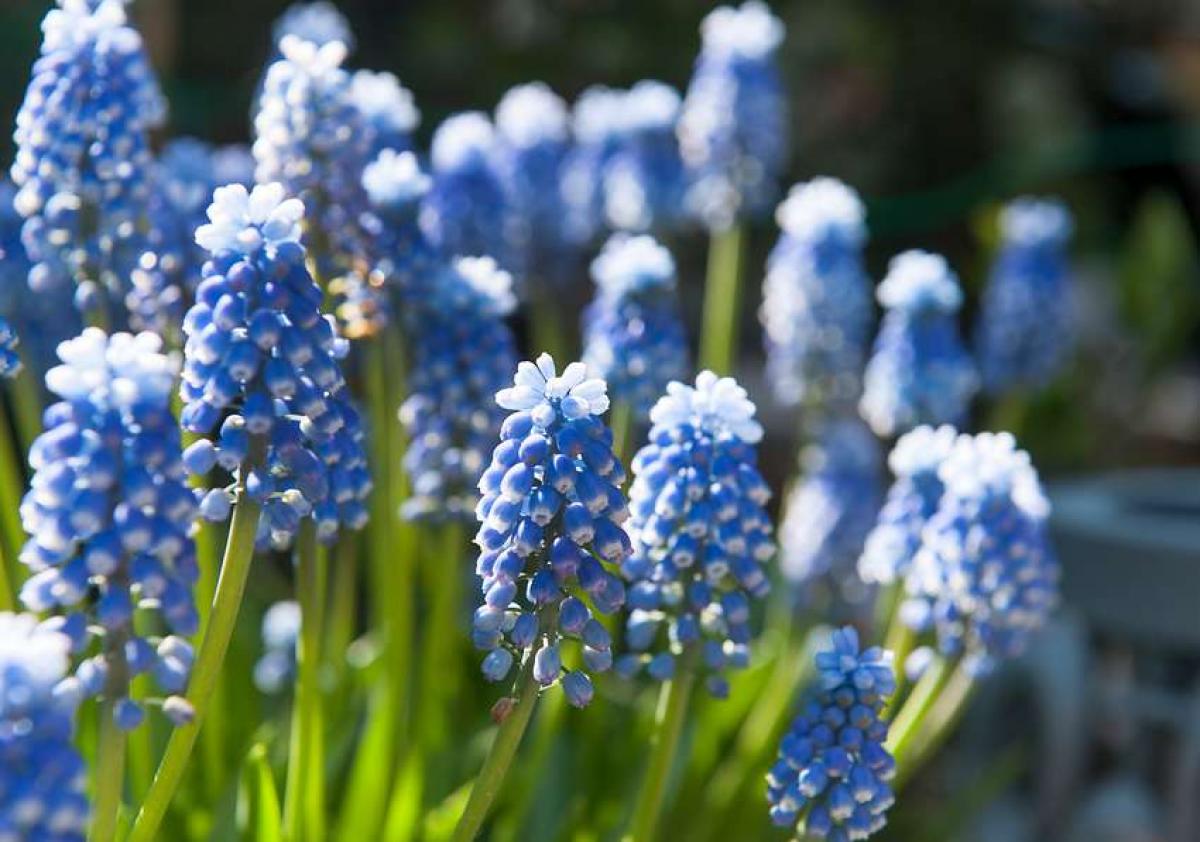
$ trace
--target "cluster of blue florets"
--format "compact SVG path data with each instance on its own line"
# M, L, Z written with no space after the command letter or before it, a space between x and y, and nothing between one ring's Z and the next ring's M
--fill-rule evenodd
M489 257L458 259L430 278L424 295L417 297L405 312L412 357L408 396L399 411L410 438L403 464L412 481L412 494L404 503L404 515L418 519L471 518L477 499L476 486L504 415L490 398L507 384L517 361L515 341L504 319L516 306L511 277Z
M592 613L613 614L625 601L624 583L605 566L621 564L632 550L622 524L629 514L621 487L627 475L612 451L612 433L598 417L609 408L603 380L589 379L583 363L572 363L559 374L550 355L542 354L535 363L521 362L512 386L496 394L497 404L513 412L505 421L491 463L479 481L477 574L481 577L485 603L474 614L473 641L486 652L482 672L491 681L504 680L517 660L533 657L532 676L543 687L560 680L569 703L579 707L589 704L594 692L588 673L605 671L612 666L611 635ZM579 640L581 667L566 669L561 651L566 638Z
M1048 537L1049 504L1028 456L1008 433L960 435L938 470L944 489L937 511L929 518L906 584L911 597L902 614L907 622L920 628L933 627L942 654L964 657L967 669L984 674L998 663L1021 653L1057 603L1059 567Z
M218 465L244 483L245 493L263 507L258 543L287 546L305 517L314 517L321 540L331 541L340 527L361 528L366 521L365 499L371 486L363 452L361 419L343 394L344 381L338 360L348 350L331 319L320 314L322 293L306 268L300 230L304 207L298 199L286 198L281 184L259 185L249 194L240 184L217 189L208 213L210 222L197 230L197 242L211 252L195 302L185 318L185 361L181 393L185 404L181 421L186 430L206 436L219 428L217 440L201 439L188 448L185 459L190 472L203 475ZM224 520L235 500L231 488L215 488L205 496L200 513L210 520Z
M681 153L689 174L688 209L711 229L726 229L739 217L764 212L777 197L779 175L787 160L787 99L774 58L784 35L783 25L762 0L748 0L738 8L722 6L709 13L702 25L702 45L677 124Z
M264 614L261 626L261 634L264 650L254 667L253 675L255 686L264 694L277 694L294 679L297 665L297 644L300 634L302 618L299 604L293 600L281 600L271 605Z
M857 581L855 565L864 541L875 522L882 496L882 455L878 440L855 416L826 420L816 430L812 443L802 452L802 477L789 493L780 532L780 569L786 579L804 595L815 586L831 584L851 600L855 595L849 591Z
M960 424L979 385L973 362L962 343L955 317L962 303L962 292L956 277L942 256L915 250L900 254L892 260L886 279L878 287L877 296L886 311L864 378L864 390L859 411L879 436L897 436L921 424Z
M584 362L608 383L612 399L630 404L638 417L644 416L670 381L684 377L689 365L687 338L675 291L676 276L674 260L669 251L647 235L635 236L616 234L606 244L590 267L597 289L597 296L584 313Z
M777 208L776 217L782 233L768 260L761 312L767 350L767 373L776 396L783 404L838 408L852 405L859 396L873 318L871 282L864 269L862 252L866 237L865 212L857 193L835 179L819 178L793 187L787 199Z
M21 359L17 349L18 343L18 337L10 324L4 318L0 318L0 378L12 378L20 372L21 366Z
M895 762L884 746L888 729L881 717L887 698L896 691L891 654L875 646L860 652L858 636L852 627L833 631L830 647L816 654L817 690L802 708L781 744L779 757L767 776L771 820L778 826L795 828L798 837L843 842L866 839L886 826L886 813L895 800L889 782L895 773Z
M73 679L65 678L71 644L67 637L30 615L0 613L0 758L4 771L0 778L0 839L16 842L43 840L50 842L84 842L90 810L86 796L87 774L84 762L73 744L73 719L80 695Z
M122 0L61 0L43 21L44 41L18 116L15 134L17 152L10 172L18 189L14 207L26 219L22 236L31 261L29 284L39 290L78 282L77 302L88 312L100 304L101 289L106 289L120 302L129 283L128 277L144 250L152 161L147 132L162 121L166 109L138 33L127 25Z
M631 584L625 642L632 652L622 657L618 668L629 676L644 666L653 678L666 681L674 674L676 659L688 649L699 649L710 692L721 697L729 691L722 670L747 666L749 658L751 600L764 598L770 587L763 565L775 554L770 518L764 508L771 492L755 466L755 448L763 429L754 419L756 408L736 381L704 371L696 379L695 387L673 381L651 412L649 442L634 457L630 509L634 552L621 568Z
M938 470L953 447L958 435L954 428L947 425L937 428L922 425L899 438L888 458L888 465L895 479L889 491L876 523L860 546L864 548L858 562L858 575L869 584L887 585L904 580L920 547L925 524L937 509L943 493L943 486Z
M400 83L399 79L392 73L358 70L351 77L350 98L369 128L371 158L388 149L398 152L410 150L413 146L413 134L420 122L420 113L412 93Z
M32 573L21 589L21 599L29 610L66 612L62 627L82 653L93 636L99 640L101 653L84 661L76 673L87 692L117 702L115 712L121 727L132 728L143 719L140 706L128 698L130 676L150 671L164 691L177 694L185 688L192 655L190 646L178 636L156 641L138 636L133 627L134 610L153 607L174 635L190 636L197 631L198 618L191 595L199 571L191 531L198 507L180 458L180 432L169 407L177 367L160 351L161 339L151 333L107 335L93 327L59 348L62 364L47 372L47 388L61 399L45 412L46 431L35 440L29 455L34 474L21 507L22 524L30 537L19 557ZM179 699L164 710L186 721L191 709Z
M1071 347L1073 299L1067 248L1073 225L1069 211L1059 201L1022 198L1006 206L1001 217L1002 244L981 303L980 319L975 339L984 388L994 394L1013 388L1040 388L1054 379L1060 372Z
M498 161L498 139L496 129L483 112L471 111L450 116L435 131L431 145L432 186L424 198L420 216L422 228L430 241L446 259L468 255L489 255L506 268L511 265L505 221L511 212Z
M415 153L384 150L364 169L363 182L373 212L363 220L370 234L372 274L389 289L400 303L396 310L409 326L410 315L432 291L434 279L446 263L426 238L418 223L421 203L431 185L431 179L422 171Z

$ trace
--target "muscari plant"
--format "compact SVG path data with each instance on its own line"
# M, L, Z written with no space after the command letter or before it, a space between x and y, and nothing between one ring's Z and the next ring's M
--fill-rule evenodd
M171 141L154 157L149 132L163 116L163 102L136 31L117 0L62 0L47 16L44 44L19 118L6 269L34 294L6 297L0 374L45 370L52 405L12 379L0 409L14 410L13 437L29 444L27 481L8 447L0 447L0 840L551 838L558 779L578 782L571 824L633 841L711 837L768 820L806 839L863 840L880 829L896 795L945 738L983 677L1025 649L1057 599L1057 568L1045 528L1049 509L1029 459L1008 436L919 427L899 439L889 461L896 480L876 520L879 445L846 411L865 384L860 409L879 435L894 436L923 423L961 422L975 382L953 327L961 293L944 263L928 255L902 257L879 290L887 312L872 360L862 372L871 313L861 255L866 215L852 189L826 178L799 185L778 210L781 233L763 285L769 376L783 401L824 409L789 495L778 562L770 507L771 490L756 465L764 433L747 390L727 375L732 370L741 226L774 202L786 149L786 100L774 65L783 27L762 2L715 10L684 98L662 82L586 91L569 114L561 100L539 83L513 88L494 111L453 116L436 131L427 176L413 134L420 112L392 74L343 68L354 36L328 2L298 6L282 19L256 103L254 161L242 150ZM520 308L516 293L576 283L574 258L591 255L596 296L584 319L583 360L561 369L547 353L520 364L518 337L506 320ZM1063 229L1046 206L1012 212L993 285L1011 290L1061 281ZM693 383L672 255L644 232L684 238L684 218L699 219L712 235L702 363ZM830 605L795 598L788 569L803 586L831 577L863 603L838 631L812 627ZM91 320L140 334L88 329L57 347L38 325L71 294ZM496 728L474 740L463 724L486 698ZM1028 351L1028 383L1044 383L1053 355ZM879 647L864 638L874 598L887 640ZM979 339L996 360L1016 346ZM528 763L513 762L528 729ZM473 550L459 531L475 519Z

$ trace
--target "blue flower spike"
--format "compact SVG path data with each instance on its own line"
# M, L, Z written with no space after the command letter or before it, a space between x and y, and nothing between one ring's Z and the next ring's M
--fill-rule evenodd
M617 145L602 174L604 213L609 226L616 231L647 232L668 232L679 227L684 220L684 197L686 182L676 131L681 105L680 94L669 85L655 80L641 80L624 94L621 109L620 133Z
M895 774L895 762L884 746L889 728L880 716L888 699L896 690L891 653L875 646L861 651L858 636L852 626L833 631L829 646L815 655L817 686L800 711L781 744L778 758L767 776L770 817L775 825L794 829L797 837L843 842L867 839L886 826L886 813L895 800L889 782Z
M675 261L669 251L648 235L615 234L606 244L590 267L597 290L596 297L584 313L584 362L609 384L612 399L629 404L639 418L645 415L669 382L684 376L689 362L687 339L677 298Z
M865 210L855 190L832 178L819 178L794 186L775 214L782 234L769 256L760 315L766 342L768 376L777 400L788 406L802 405L836 412L855 403L861 391L861 373L866 360L873 317L872 284L863 267L863 249L866 239Z
M710 694L723 697L728 691L725 669L746 667L749 660L751 601L765 597L770 588L764 566L775 554L771 522L765 508L771 492L756 468L756 446L764 432L754 416L757 409L734 379L703 371L693 385L673 381L650 413L649 443L634 456L630 527L634 550L621 569L630 583L625 641L631 652L622 656L618 668L627 676L645 668L656 681L670 678L684 650L697 650Z
M491 463L478 482L482 497L476 510L481 525L475 539L480 551L476 569L485 601L475 612L472 637L477 648L487 653L483 661L484 676L495 683L504 680L516 665L532 660L532 678L543 688L560 682L568 702L577 707L587 706L594 692L589 673L608 671L613 661L609 633L594 614L614 614L625 602L625 587L615 572L633 548L622 524L629 514L621 487L626 475L612 449L612 433L599 417L610 407L604 381L590 377L583 363L571 363L560 374L552 358L545 353L534 362L520 362L512 386L497 393L496 402L511 413L505 421ZM567 649L578 649L578 658L568 661Z
M973 362L963 346L956 319L963 298L958 279L942 256L913 249L893 258L887 275L877 290L877 298L886 311L864 378L864 390L859 406L862 415L879 437L895 437L922 424L960 424L979 385Z
M97 328L88 328L78 337L59 346L60 365L47 372L46 385L60 400L45 412L46 429L32 445L29 460L34 473L21 507L22 523L29 537L19 557L32 573L21 589L21 600L30 611L56 613L79 653L95 639L99 653L82 661L76 673L87 695L101 695L115 704L119 725L132 728L141 721L141 703L129 699L131 678L148 673L168 696L184 691L192 658L191 646L183 639L197 633L198 619L191 594L199 572L192 533L197 507L181 458L180 432L169 408L178 362L161 352L161 339L152 333L107 335ZM154 611L170 634L164 637L141 636L133 627L134 610ZM170 708L185 722L191 715L186 702L177 698Z

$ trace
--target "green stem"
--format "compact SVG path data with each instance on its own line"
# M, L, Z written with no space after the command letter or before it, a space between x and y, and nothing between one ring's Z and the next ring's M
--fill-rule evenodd
M905 762L909 750L938 696L950 675L950 665L945 658L938 655L928 667L892 721L886 747L896 760L898 768Z
M628 467L629 461L629 449L634 444L632 440L633 428L633 413L632 406L625 400L614 403L610 416L610 426L613 432L613 451L620 461L622 465Z
M19 450L23 453L27 451L41 430L42 402L42 393L32 370L27 366L23 366L12 381L11 390L14 421L13 425Z
M88 837L89 842L112 842L116 836L117 821L120 808L124 777L126 745L126 734L117 726L112 699L103 702L99 710L99 737L95 770L95 782L92 823Z
M453 842L472 842L478 834L501 787L537 703L539 687L532 674L536 652L531 652L521 669L516 689L515 703L502 721L488 755L472 789L465 808L452 836Z
M694 683L697 652L694 647L690 647L679 657L675 677L663 685L659 699L648 767L634 810L629 831L624 838L625 842L650 842L654 839L659 817L663 809L669 776L674 765Z
M20 505L24 487L24 479L15 428L4 400L0 400L0 475L0 552L5 563L0 580L0 600L5 601L1 610L11 610L16 604L18 578L20 571L16 564L18 553L23 543L24 532L20 516Z
M944 683L923 724L909 744L906 755L897 755L897 773L893 786L898 790L940 747L954 730L968 707L976 684L973 677L961 662Z
M187 695L195 711L194 721L173 731L153 782L126 842L151 842L156 839L159 827L182 779L219 675L240 608L253 554L255 537L261 508L244 494L244 484L239 483L237 499L208 624L201 641ZM251 467L260 461L264 443L252 441L250 458L239 472L243 482Z
M301 627L297 650L297 675L292 714L291 745L284 808L284 838L292 842L307 839L319 841L325 839L324 816L324 748L323 744L320 678L325 574L322 554L317 545L315 523L307 517L301 527L297 542L297 594L301 610Z
M427 758L439 757L449 737L449 722L452 715L452 702L458 696L459 672L451 668L457 663L462 624L458 609L462 603L463 565L464 558L462 529L459 523L451 522L441 526L429 552L425 553L426 592L430 603L430 614L426 626L431 632L420 648L425 655L422 667L422 691L419 721L420 742Z
M548 353L557 360L561 361L573 358L568 352L568 343L563 326L565 322L564 316L552 295L539 286L530 285L534 290L531 296L532 320L530 326L535 352L531 358L544 351Z
M711 233L704 304L703 323L699 359L700 367L724 375L731 374L736 355L738 335L741 263L741 227L735 224L728 229Z

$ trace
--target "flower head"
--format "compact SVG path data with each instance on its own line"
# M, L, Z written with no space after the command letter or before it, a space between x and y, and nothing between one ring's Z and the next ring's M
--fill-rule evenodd
M1071 277L1067 251L1072 225L1069 211L1058 201L1023 198L1008 204L1001 217L1002 241L983 299L974 340L985 389L995 394L1014 387L1038 388L1048 383L1060 372L1070 350L1073 325Z
M685 174L675 133L682 100L678 92L667 84L653 80L641 80L624 94L620 112L621 130L616 147L602 174L605 218L613 229L632 231L668 230L679 226L684 216Z
M359 70L352 75L350 95L353 102L371 128L374 142L372 156L384 150L404 151L413 147L412 134L420 124L420 112L416 105L412 92L403 86L393 73Z
M87 776L84 762L72 744L73 722L78 695L65 677L72 642L49 622L40 624L32 615L0 613L0 757L5 758L4 780L0 788L0 831L6 839L83 842L88 827Z
M963 298L956 278L942 257L914 250L895 257L876 295L887 310L864 376L864 388L859 411L879 436L894 436L921 424L957 423L963 417L979 383L974 366L961 341L955 316Z
M253 258L261 250L275 251L284 246L298 245L301 237L301 221L304 215L304 206L300 199L287 196L284 186L279 183L258 184L250 190L240 183L216 188L206 213L209 222L197 228L195 238L198 245L214 254L234 254Z
M803 817L803 833L822 840L865 840L886 826L886 812L895 800L889 783L895 772L895 762L884 746L888 728L881 715L886 701L895 691L892 653L873 646L861 652L857 633L851 626L832 632L829 648L816 654L817 688L806 701L781 744L778 759L767 776L771 821L782 827L794 827Z
M476 571L482 580L484 603L474 614L473 641L484 652L483 672L489 680L501 681L517 662L532 656L534 678L544 687L560 681L570 703L583 708L594 695L588 672L605 671L612 665L611 637L592 612L611 614L623 605L625 594L622 582L608 567L620 565L630 551L629 539L621 525L628 515L621 487L626 474L612 450L612 433L597 416L607 408L604 381L588 380L582 363L569 364L560 377L550 356L544 355L535 363L521 362L512 387L497 394L497 403L514 411L501 426L501 440L478 484L482 496L476 511L481 524L475 540L480 550ZM565 665L562 650L578 642L580 653L576 668Z
M671 677L677 658L693 652L702 657L710 692L722 697L729 689L722 670L747 666L750 640L750 600L765 597L770 587L762 565L775 554L770 520L764 508L771 493L755 466L755 445L763 430L753 419L755 408L733 378L720 378L708 371L700 373L694 387L673 381L651 412L649 443L634 457L630 523L634 552L621 568L630 584L626 643L632 651L617 664L627 675L643 667L658 681Z
M574 143L563 162L560 188L565 207L566 234L573 243L585 244L597 238L607 223L605 190L608 168L619 147L625 133L624 109L626 96L622 91L602 86L591 86L581 93L572 107L571 126Z
M650 237L618 234L612 237L591 265L598 295L584 313L584 361L609 383L614 398L628 402L640 416L645 414L670 381L683 376L688 366L687 342L675 290L675 266L672 254Z
M837 411L857 399L873 315L869 280L863 268L862 248L866 237L863 206L854 190L833 179L820 178L794 186L775 214L782 233L769 258L760 315L764 328L768 359L768 372L777 397L785 404L825 405Z
M332 42L340 42L350 51L356 44L349 22L333 3L326 0L317 0L313 2L300 2L290 5L275 22L272 31L273 41L278 49L283 39L289 36L320 46Z
M134 609L154 610L175 635L192 636L199 625L190 590L199 574L191 528L198 509L181 461L179 429L168 408L178 362L161 353L161 339L152 333L108 335L90 327L78 337L59 346L60 365L47 372L46 387L61 399L46 412L46 429L32 445L29 460L34 473L21 507L22 522L29 538L19 557L32 573L20 592L22 601L31 611L59 610L79 652L95 637L101 653L84 661L77 673L86 692L122 701L120 724L130 728L141 719L137 704L128 700L130 677L149 671L166 693L183 691L191 659L190 645L173 635L157 645L138 635L133 625ZM181 699L175 708L187 710Z
M294 677L296 666L296 649L302 622L300 607L295 600L282 600L271 605L263 615L261 630L264 652L254 666L254 684L262 693L273 694L280 692Z

